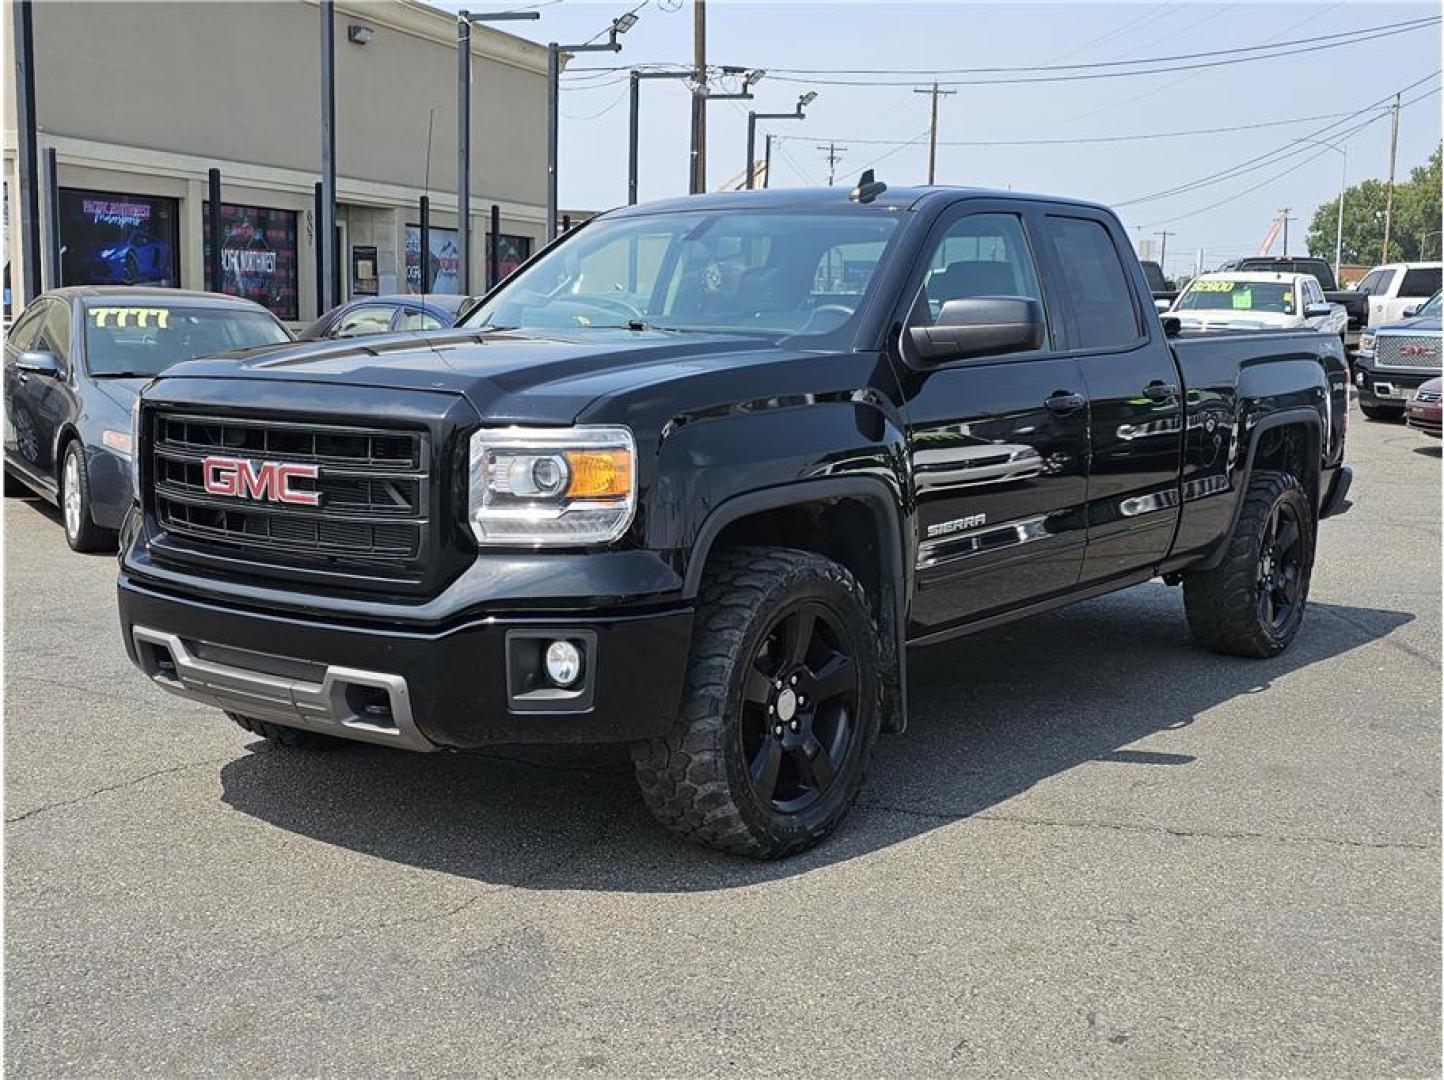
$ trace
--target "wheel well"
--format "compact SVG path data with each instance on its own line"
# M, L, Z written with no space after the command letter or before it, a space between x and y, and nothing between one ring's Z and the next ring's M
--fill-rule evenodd
M1317 482L1320 453L1318 429L1316 425L1301 423L1287 423L1271 427L1260 433L1257 447L1253 456L1252 467L1254 471L1263 470L1285 472L1294 476L1317 511Z
M54 478L58 488L64 461L64 456L71 442L81 441L79 433L73 426L66 425L61 430L56 440L54 456Z
M718 552L743 545L787 548L817 553L846 567L862 585L880 632L885 669L887 703L883 716L883 731L902 731L905 723L903 656L900 594L904 586L899 565L900 551L884 547L885 527L874 508L862 499L843 497L802 502L758 511L728 523L715 537L705 556L710 560Z

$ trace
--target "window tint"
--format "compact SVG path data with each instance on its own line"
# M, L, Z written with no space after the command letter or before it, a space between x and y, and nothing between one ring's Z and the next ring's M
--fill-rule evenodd
M9 344L17 350L24 351L32 349L44 320L45 308L49 306L48 300L33 305L25 311L13 326L7 336Z
M430 312L408 307L404 309L397 326L398 330L432 330L444 328L445 324Z
M915 310L915 322L935 322L945 302L952 300L992 296L1023 296L1043 301L1038 273L1022 222L1017 216L1008 214L978 214L961 218L949 228L931 255L920 301Z
M385 333L389 331L395 308L383 305L364 305L344 313L327 335L333 338L345 338Z
M1424 298L1430 296L1441 287L1441 268L1413 268L1405 272L1399 291L1399 297L1416 298Z
M1046 225L1057 261L1061 268L1072 311L1077 340L1073 347L1085 349L1130 346L1140 339L1142 332L1123 267L1108 231L1100 222L1086 219L1049 216Z

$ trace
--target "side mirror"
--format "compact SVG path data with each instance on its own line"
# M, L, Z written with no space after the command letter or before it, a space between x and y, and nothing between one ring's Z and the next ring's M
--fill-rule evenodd
M1305 309L1305 316L1309 318L1328 317L1332 311L1332 305L1325 303L1320 304L1309 304Z
M1416 305L1405 309L1402 314L1404 318L1411 318L1417 316L1420 308Z
M29 374L34 374L50 378L58 378L60 374L60 368L57 359L52 353L32 350L20 353L16 360L15 364L17 371Z
M1025 297L981 297L945 301L934 325L911 327L908 333L919 356L928 362L982 356L994 356L1040 348L1045 338L1045 321L1041 302Z
M1155 309L1161 314L1170 310L1172 306L1172 301L1165 299L1154 299Z

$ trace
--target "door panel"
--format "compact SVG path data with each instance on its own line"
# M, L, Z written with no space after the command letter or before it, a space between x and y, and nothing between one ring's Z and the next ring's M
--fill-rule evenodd
M962 359L929 366L907 355L909 340L905 330L900 345L905 357L899 367L918 525L917 588L911 615L913 632L924 633L1067 590L1077 584L1084 548L1088 406L1081 371L1075 359L1054 352L1051 329L1041 350L1016 355ZM965 202L939 218L918 274L907 326L931 324L946 301L981 296L1027 296L1050 306L1033 254L1035 245L1015 202L1004 207L978 200Z

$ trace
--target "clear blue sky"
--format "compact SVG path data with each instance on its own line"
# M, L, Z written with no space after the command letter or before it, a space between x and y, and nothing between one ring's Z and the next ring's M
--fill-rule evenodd
M1347 2L1042 4L1028 3L759 3L713 0L708 5L709 61L770 69L919 69L1091 63L1249 46L1332 34L1437 14L1440 5ZM1237 126L1356 110L1440 69L1440 33L1434 27L1344 47L1207 70L1041 85L961 86L941 103L939 142L1103 137ZM709 185L714 188L739 175L745 164L745 110L786 111L806 88L820 93L805 121L777 124L770 129L785 138L772 166L775 187L826 183L826 161L817 144L833 139L848 147L837 169L841 181L874 162L880 178L899 183L925 180L928 98L911 91L927 77L875 76L903 83L897 86L801 85L777 75L762 80L753 103L715 102L709 106ZM1309 135L1329 119L1222 134L1081 145L939 147L938 181L1081 196L1113 205L1189 183ZM1308 156L1148 203L1118 208L1135 237L1169 228L1169 272L1191 266L1200 247L1207 265L1255 250L1281 207L1293 207L1293 250L1298 250L1315 206L1336 196L1341 156L1319 148L1319 157L1250 193L1243 193ZM626 201L627 87L624 74L563 79L560 194L563 207L606 208ZM643 85L641 199L686 191L688 98L683 82L657 81ZM691 0L649 0L620 52L578 56L571 68L691 61ZM566 2L540 5L541 21L505 27L542 42L586 40L635 3ZM1403 111L1399 141L1399 174L1424 161L1440 137L1440 96L1436 94ZM1384 119L1347 138L1349 181L1386 175L1390 124ZM915 138L916 144L899 148L865 141ZM1441 85L1436 77L1411 93L1423 94Z

